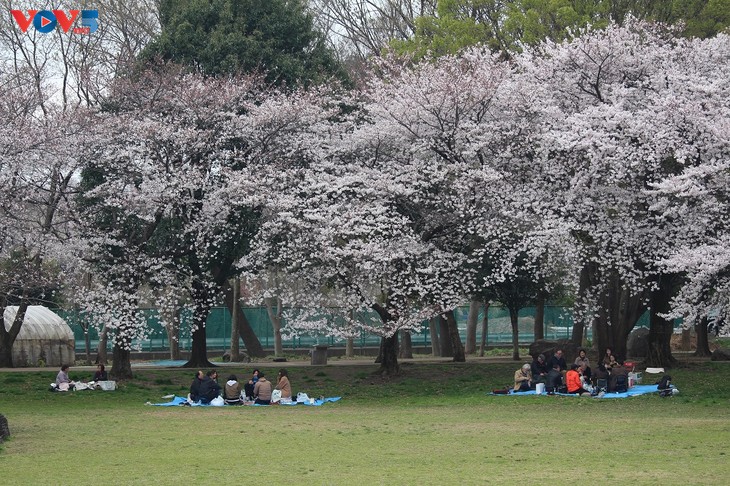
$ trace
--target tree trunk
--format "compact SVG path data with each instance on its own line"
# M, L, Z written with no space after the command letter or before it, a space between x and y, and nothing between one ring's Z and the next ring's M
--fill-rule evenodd
M490 301L485 301L484 306L484 313L482 323L482 328L480 349L479 356L484 358L486 345L487 344L488 324L489 319L488 317L488 313L490 305Z
M439 335L439 317L433 317L429 319L429 329L431 341L432 353L433 357L440 356L441 351Z
M520 361L519 348L519 339L518 316L518 309L509 308L510 319L512 332L513 356L512 355L513 360Z
M647 366L654 367L671 367L675 365L676 361L671 352L671 337L673 333L673 320L667 320L658 314L664 314L670 311L673 292L672 277L668 275L661 275L658 284L658 289L653 292L651 298L650 321L650 328L648 338L648 345Z
M237 326L239 335L245 346L250 357L262 358L265 357L265 352L258 338L252 328L240 306L240 303L236 302L238 308L235 325ZM226 283L224 289L224 298L227 307L232 316L234 315L233 308L234 304L232 287Z
M537 296L536 302L534 322L534 339L535 341L544 339L544 320L545 304L546 300L544 292L540 291Z
M210 295L203 283L194 280L192 286L193 316L192 315L193 323L192 342L189 360L182 366L188 368L204 368L214 366L207 358L207 347L206 324L210 309Z
M120 328L114 333L113 342L113 346L112 367L110 371L110 378L117 380L132 379L133 375L131 367L131 339L126 337L124 328Z
M350 337L348 337L346 341L346 349L345 356L348 358L353 358L354 356L354 338Z
M682 351L689 352L691 349L691 329L687 327L683 327L681 334L681 344L680 346Z
M100 333L99 334L99 339L97 347L97 354L95 364L101 364L108 365L107 351L107 347L108 337L109 330L107 324L104 324Z
M231 335L229 353L231 362L240 362L240 354L239 337L238 326L236 325L238 312L240 312L240 307L234 304L230 310L231 316ZM238 302L239 298L240 280L235 277L232 289L232 298L233 302Z
M404 359L413 359L412 346L412 341L410 332L405 329L400 330L401 343L399 347L399 358Z
M481 302L477 299L471 299L467 322L466 335L465 354L476 354L476 341L478 317L481 307Z
M578 293L579 301L583 301L586 297L595 280L597 269L595 263L585 263L580 272ZM571 342L579 347L582 343L584 330L588 317L582 312L583 318L575 318L574 321L571 337Z
M177 360L181 359L180 348L180 334L181 312L180 308L176 306L171 319L166 328L166 330L168 337L170 356L170 360Z
M89 328L87 323L87 325L85 329L84 328L85 348L85 354L86 358L85 362L88 366L89 365L93 362L91 362L91 356Z
M711 356L711 352L709 347L708 326L708 321L707 317L703 317L696 323L695 330L697 338L697 347L694 355L700 357L707 357Z
M400 371L400 367L398 361L398 333L396 330L391 336L381 337L381 344L378 358L375 362L380 364L379 373L383 375L397 375ZM392 319L392 317L385 307L377 303L372 305L373 310L377 312L385 328Z
M453 357L454 355L453 343L450 337L449 332L449 326L447 321L444 315L440 315L439 318L440 352L440 357Z
M12 324L10 330L6 330L4 315L6 307L0 308L0 367L9 368L14 368L12 353L12 348L17 337L21 329L28 306L28 301L22 300L19 306Z
M277 296L275 303L273 298L265 298L265 303L268 315L271 323L274 336L274 355L279 358L283 353L282 339L281 334L281 324L282 302ZM276 307L273 306L276 302Z
M459 334L458 325L455 316L454 310L451 310L446 313L446 319L448 327L449 338L453 352L453 362L465 362L466 360L464 347Z
M379 372L380 374L392 376L399 374L400 368L398 361L398 334L396 331L392 336L383 338L381 347L382 353Z
M594 341L600 357L604 355L606 348L611 348L613 353L617 358L622 360L626 358L627 350L627 340L636 323L646 309L644 299L642 295L633 294L623 285L618 276L613 275L607 284L605 291L600 297L598 303L598 314L594 328Z

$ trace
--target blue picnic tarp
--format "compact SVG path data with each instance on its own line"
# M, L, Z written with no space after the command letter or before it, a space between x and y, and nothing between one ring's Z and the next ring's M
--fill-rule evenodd
M320 406L326 403L339 401L342 397L326 397L328 398L315 399L313 403L305 402L307 403L298 402L284 403L280 403L280 405L285 406L304 405L302 406ZM175 396L169 402L149 404L155 406L179 406L188 404L187 398ZM189 403L190 406L215 406L210 404L202 404L198 401L193 403ZM266 405L252 404L246 406L268 406Z
M596 396L593 398L627 398L629 397L659 392L656 384L649 385L636 385L632 387L626 392L617 393L615 392L607 392L602 396ZM534 389L529 391L517 392L511 391L507 394L496 394L492 393L493 395L502 396L523 396L538 395ZM574 394L570 394L556 393L555 395L576 397L580 395ZM540 396L547 396L547 392L542 392Z

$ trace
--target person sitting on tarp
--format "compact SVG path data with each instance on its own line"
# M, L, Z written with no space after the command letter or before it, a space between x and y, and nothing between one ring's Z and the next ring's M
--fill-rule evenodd
M189 397L191 401L196 402L199 400L200 394L200 386L204 377L202 370L198 370L191 384L190 389Z
M252 376L244 386L244 393L247 398L252 399L254 398L254 389L255 385L259 378L259 373L260 373L258 369L254 369L252 375Z
M544 354L539 354L533 361L531 365L531 369L532 377L534 383L545 383L550 369L546 363Z
M571 366L569 372L568 370L565 377L566 379L566 383L567 393L574 394L581 394L586 393L590 395L589 391L583 388L583 384L582 383L578 365L574 363Z
M589 358L588 358L585 350L581 349L578 356L575 360L574 363L578 365L582 371L582 376L584 376L587 382L590 382L592 373L590 366Z
M561 392L564 388L563 381L563 375L560 369L560 365L556 363L549 372L546 379L546 390L548 394L552 394Z
M610 371L610 376L608 388L610 392L626 392L628 389L628 369L624 366L623 361L617 361L617 364L612 367Z
M601 387L602 384L605 383L604 388L607 387L609 376L608 370L605 367L604 362L599 362L597 368L593 372L591 376L593 381L594 385Z
M278 376L278 380L277 384L275 388L281 391L281 399L291 400L292 396L291 384L288 378L288 373L286 369L282 368L279 372Z
M559 365L561 373L567 371L567 364L563 355L563 350L558 348L552 357L549 364L550 368L553 368L557 364Z
M273 388L272 383L268 381L265 377L263 372L259 372L257 381L253 392L255 400L254 403L261 405L268 405L271 403L271 399Z
M57 375L55 382L55 389L61 391L65 391L72 390L75 384L74 382L70 380L68 373L69 365L63 364L60 370Z
M606 348L605 355L603 359L603 363L606 369L610 372L613 367L617 365L617 361L615 356L613 354L611 348Z
M226 404L231 405L242 405L243 403L241 391L241 386L237 379L236 375L233 374L229 376L224 388L224 392L223 397Z
M101 381L106 381L108 380L108 376L106 370L105 372L105 367L103 364L99 364L95 373L92 381L96 382Z
M533 388L532 381L531 367L529 363L525 363L522 367L515 372L514 379L514 391L528 391Z
M200 385L200 402L204 404L210 403L212 400L220 395L221 388L217 381L218 374L214 369L207 372Z

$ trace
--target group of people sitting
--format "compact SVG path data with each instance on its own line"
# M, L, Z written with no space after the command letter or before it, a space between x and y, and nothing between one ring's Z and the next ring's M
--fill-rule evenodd
M63 364L56 377L54 390L63 391L73 390L76 386L76 382L70 379L69 374L70 365ZM101 381L108 381L108 375L103 364L99 364L93 377L92 383L97 383Z
M231 374L223 387L217 383L218 373L214 370L209 371L205 374L199 370L191 385L189 397L191 401L207 404L218 397L222 397L225 403L229 405L242 405L246 402L262 405L268 405L279 400L291 400L292 393L287 370L282 368L278 373L276 385L267 380L263 372L254 368L251 378L242 386L235 374ZM272 400L274 394L276 399Z
M596 370L592 370L585 350L581 349L574 362L568 367L564 357L563 349L558 349L550 359L546 361L544 354L539 354L531 363L526 363L514 373L514 391L524 391L535 390L537 383L544 383L547 394L561 393L595 395L601 392L625 392L628 387L628 370L621 362L617 361L609 347L604 358L599 362Z

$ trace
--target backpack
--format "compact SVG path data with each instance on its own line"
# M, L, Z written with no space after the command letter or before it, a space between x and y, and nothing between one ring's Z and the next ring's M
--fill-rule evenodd
M660 390L666 390L670 388L671 386L671 376L669 375L664 375L658 383L658 385L657 389Z

